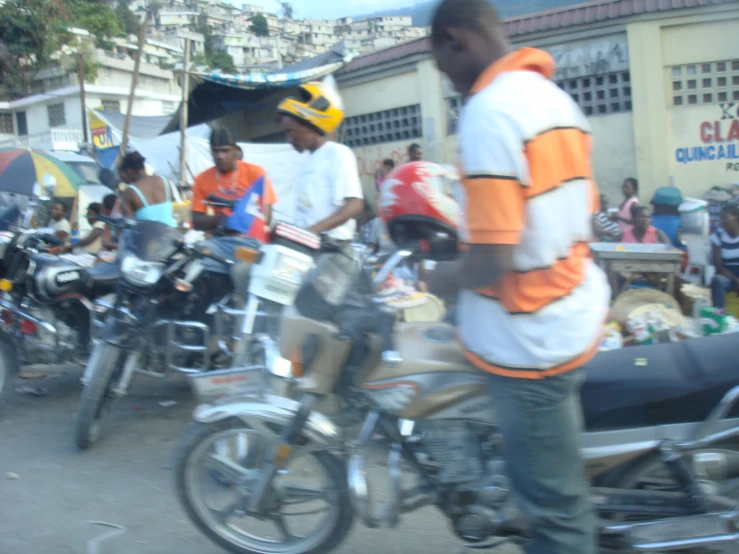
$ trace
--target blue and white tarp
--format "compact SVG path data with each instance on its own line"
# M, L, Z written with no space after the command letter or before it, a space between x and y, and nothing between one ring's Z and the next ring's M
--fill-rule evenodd
M319 79L336 71L345 64L341 62L296 72L272 73L252 73L241 75L232 75L217 73L201 73L191 74L194 78L230 87L246 90L252 90L282 88L290 88L306 82Z

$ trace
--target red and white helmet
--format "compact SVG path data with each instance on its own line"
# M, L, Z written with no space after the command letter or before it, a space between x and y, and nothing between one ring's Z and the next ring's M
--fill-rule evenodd
M419 248L434 257L448 257L450 245L454 244L456 254L456 244L462 216L461 208L454 198L455 190L460 184L458 174L450 167L427 162L411 162L397 168L391 172L381 186L377 207L379 215L385 222L393 242L400 247Z

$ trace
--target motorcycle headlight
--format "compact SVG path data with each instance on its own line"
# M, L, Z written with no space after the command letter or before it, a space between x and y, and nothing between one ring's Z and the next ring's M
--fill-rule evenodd
M311 268L313 264L312 260L308 258L288 256L283 254L280 257L272 272L272 277L277 278L297 284L302 283L303 277Z
M165 263L144 261L132 254L126 254L121 261L121 273L124 279L135 285L144 286L149 286L157 283L161 277L165 267Z

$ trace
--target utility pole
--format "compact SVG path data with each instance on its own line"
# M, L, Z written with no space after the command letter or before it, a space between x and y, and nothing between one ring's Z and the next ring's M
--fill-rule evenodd
M190 38L186 38L185 45L183 73L182 86L182 99L180 111L180 119L181 141L180 154L181 158L180 171L180 189L184 190L186 183L186 175L187 169L186 152L188 117L189 89L189 79L190 49L191 45Z
M127 111L124 123L121 142L115 166L117 167L125 154L127 146L130 123L135 96L135 92L138 82L141 60L145 43L146 31L147 24L146 19L142 22L138 40L138 49L135 61L134 70L132 77L130 92L128 100Z
M77 54L78 62L78 79L80 87L81 109L83 135L85 144L88 144L88 131L86 107L85 75L83 54L80 49Z

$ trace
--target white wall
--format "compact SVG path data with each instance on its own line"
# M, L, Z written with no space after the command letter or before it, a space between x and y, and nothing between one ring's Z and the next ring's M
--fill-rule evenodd
M622 196L620 188L624 178L636 176L636 153L632 112L624 112L615 114L590 117L589 121L593 134L593 171L601 193L606 195L613 206ZM644 203L648 202L649 198L641 198Z

